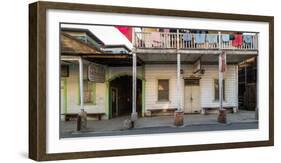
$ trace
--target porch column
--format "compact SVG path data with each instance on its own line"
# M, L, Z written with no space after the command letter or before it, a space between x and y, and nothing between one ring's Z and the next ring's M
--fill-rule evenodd
M259 70L257 65L259 65L258 63L259 59L258 61L258 55L256 58L256 102L255 115L255 119L258 120L259 120L259 74L258 72Z
M177 109L175 113L175 117L174 122L175 126L181 126L185 123L183 123L184 118L183 114L184 115L183 111L181 107L181 91L180 87L181 83L179 82L181 82L180 73L181 69L180 58L179 47L180 49L179 43L180 45L179 35L179 31L177 28L177 50L176 48L177 52L177 79L176 86L177 102Z
M219 109L222 110L223 110L223 74L219 68Z
M136 76L137 78L137 63L136 54L134 51L132 54L133 58L133 62L132 75L132 79L133 77L132 82L132 108L131 121L133 122L137 120L136 102L136 95L137 81Z
M136 48L136 40L135 31L133 27L132 30L132 41L133 45L132 52L132 63L133 61L132 66L132 111L131 118L132 126L131 126L133 129L134 125L134 124L138 117L136 109L136 97L137 99L136 95L137 91L136 92L137 86L137 65Z
M225 58L221 58L225 55L223 51L221 51L219 55L219 68L218 66L219 74L218 78L219 80L219 110L222 110L223 108L223 73L225 69L225 67L222 67L226 65L225 63L226 62L222 60ZM219 38L219 48L220 50L222 46L221 43L221 32L218 32Z
M79 114L78 113L77 127L77 131L85 130L87 127L87 114L84 110L84 96L83 83L84 85L83 80L83 61L82 57L79 57L78 61L79 65L79 79L80 95L80 110L81 110Z
M83 61L81 57L80 56L78 61L79 65L79 81L80 97L80 108L81 112L84 112L84 96L83 92L84 94L83 86L84 82L83 84Z
M218 69L219 73L218 75L219 87L219 112L218 119L217 119L219 123L226 123L226 111L223 107L223 91L224 93L223 86L223 73L225 72L226 66L226 60L225 53L226 52L222 51L219 56L218 59L219 57L219 65Z
M176 90L178 96L176 97L178 97L177 100L177 111L182 111L181 104L181 96L180 83L180 79L181 63L181 57L179 52L178 51L180 46L178 45L180 44L179 37L179 31L177 28L177 83L176 88L177 92Z
M177 90L177 96L178 94L177 103L177 109L178 111L182 111L181 104L181 97L180 82L180 71L181 67L180 60L180 55L178 52L177 57L177 86L176 84Z

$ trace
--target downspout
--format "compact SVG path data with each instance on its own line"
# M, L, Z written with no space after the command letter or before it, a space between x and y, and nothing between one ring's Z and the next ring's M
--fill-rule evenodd
M84 102L83 79L83 60L81 56L77 56L71 57L63 56L62 55L61 60L70 61L78 61L79 65L79 80L80 98L80 113L78 113L77 124L77 131L85 130L87 127L87 114L84 110Z
M79 74L80 90L80 108L81 112L84 112L84 95L83 91L84 93L83 87L83 83L84 85L83 80L83 62L81 57L80 56L78 60L79 64Z

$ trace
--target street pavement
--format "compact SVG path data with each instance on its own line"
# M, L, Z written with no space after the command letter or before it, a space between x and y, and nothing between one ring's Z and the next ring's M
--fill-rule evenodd
M133 129L125 129L123 125L124 121L130 118L130 116L124 116L115 118L108 120L102 120L98 121L94 120L89 120L87 125L88 129L83 131L77 132L76 129L76 121L61 121L61 133L60 137L63 138L101 136L129 135L144 134L174 133L177 132L199 132L210 131L233 130L258 129L258 122L255 118L255 112L251 111L240 111L237 113L227 113L227 124L222 124L217 122L217 115L215 114L206 115L196 114L190 114L184 115L184 125L179 127L173 125L174 120L174 116L141 117L137 120Z

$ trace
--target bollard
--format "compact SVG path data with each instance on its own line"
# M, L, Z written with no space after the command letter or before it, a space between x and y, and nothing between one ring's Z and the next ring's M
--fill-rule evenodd
M185 123L183 123L184 117L183 118L184 112L182 111L175 111L174 117L175 117L174 125L177 126L181 126Z
M77 131L82 131L87 129L87 113L84 111L82 111L78 114L77 119Z
M220 123L226 123L227 122L226 117L226 109L219 109L219 113L217 121Z

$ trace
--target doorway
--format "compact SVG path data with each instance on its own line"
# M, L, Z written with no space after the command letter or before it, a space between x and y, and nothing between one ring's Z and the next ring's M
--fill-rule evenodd
M110 81L110 88L109 86L110 94L110 98L109 102L110 110L110 118L118 117L119 116L130 115L132 112L132 76L126 75L125 76L121 76L114 79ZM136 110L138 113L138 115L141 115L142 103L142 80L138 79L137 80L137 92L136 103L137 107Z
M118 116L119 111L118 110L118 89L114 87L112 87L111 90L111 98L112 96L111 100L112 106L111 104L112 108L112 113L113 117Z
M200 80L198 79L187 79L185 80L184 97L184 112L187 113L199 113L201 108L200 103Z

